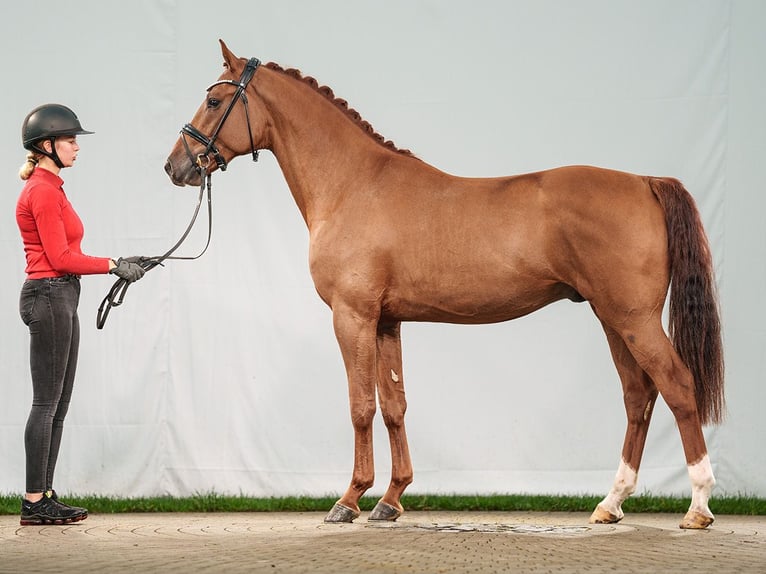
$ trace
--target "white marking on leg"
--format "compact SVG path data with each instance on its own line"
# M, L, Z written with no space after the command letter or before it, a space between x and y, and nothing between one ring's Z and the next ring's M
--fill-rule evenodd
M651 412L652 405L652 401L650 400L647 404L643 416L643 420L646 421L648 420Z
M392 369L391 372L391 378L393 382L398 383L399 381L399 377L396 372Z
M709 517L714 517L708 506L708 501L712 490L716 482L712 471L712 467L707 453L699 462L688 465L688 471L692 486L692 498L689 510L698 512Z
M599 504L603 509L607 511L618 519L621 519L624 515L620 505L635 491L637 480L637 472L632 469L622 458L612 488L608 494Z

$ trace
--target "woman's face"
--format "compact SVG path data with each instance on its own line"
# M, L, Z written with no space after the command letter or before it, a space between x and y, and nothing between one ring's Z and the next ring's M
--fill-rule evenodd
M60 136L55 139L56 152L60 160L64 167L71 167L77 159L77 153L80 148L77 142L76 136Z

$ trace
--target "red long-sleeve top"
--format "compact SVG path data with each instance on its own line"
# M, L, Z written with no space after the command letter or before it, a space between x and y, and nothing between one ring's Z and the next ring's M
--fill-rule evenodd
M110 258L88 256L82 253L81 246L84 230L82 222L67 198L63 188L63 181L59 176L37 166L27 181L18 199L16 210L16 218L23 242L27 262L26 271L28 279L36 279L62 276L68 274L84 275L109 273Z

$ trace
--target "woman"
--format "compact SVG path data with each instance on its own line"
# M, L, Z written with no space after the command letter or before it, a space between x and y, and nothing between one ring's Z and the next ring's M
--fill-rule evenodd
M87 509L69 506L58 500L53 487L53 478L61 440L64 420L69 406L75 375L79 344L78 308L81 275L113 273L129 282L140 279L145 271L134 258L114 259L84 255L80 247L84 226L66 197L59 171L73 165L79 150L77 135L94 133L83 129L76 115L64 105L48 104L33 109L22 123L22 146L29 151L26 162L20 170L20 176L26 183L17 202L16 217L25 249L27 278L21 290L20 314L30 333L30 360L33 389L32 407L25 430L26 474L26 490L21 506L21 525L44 524L65 524L85 519L88 514Z

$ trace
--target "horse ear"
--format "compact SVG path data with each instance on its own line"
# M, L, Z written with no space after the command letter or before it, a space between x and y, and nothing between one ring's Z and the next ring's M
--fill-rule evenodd
M238 59L227 47L223 40L219 39L219 42L221 46L222 53L224 60L224 67L229 69L233 69L233 65Z

